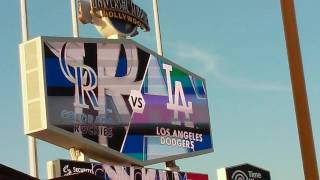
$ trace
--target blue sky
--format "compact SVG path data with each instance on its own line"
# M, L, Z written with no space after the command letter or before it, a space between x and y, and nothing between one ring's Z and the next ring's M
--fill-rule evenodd
M211 154L177 161L182 170L206 173L210 174L210 179L216 179L216 169L223 167L247 162L262 167L271 171L272 180L303 180L303 172L291 88L279 1L259 1L253 0L233 1L229 0L175 1L160 1L159 5L161 28L163 39L164 54L168 58L207 79L215 152ZM1 130L0 153L0 163L1 163L28 173L27 140L23 133L23 127L18 49L21 38L19 11L19 1L3 0L0 15L2 19L2 24L0 29L1 43L0 48L1 56L0 73L1 90L0 97ZM320 163L320 70L320 34L319 11L320 1L316 0L296 1L297 15L306 82L307 86L316 150ZM42 35L51 36L72 36L70 8L69 0L28 0L30 34L31 38ZM42 178L46 177L46 161L62 158L69 158L67 151L44 142L38 141L40 174ZM153 25L152 1L134 1L144 8L150 16L151 32L147 33L141 33L135 40L147 47L156 51L156 46ZM81 25L80 30L81 37L100 37L91 25Z

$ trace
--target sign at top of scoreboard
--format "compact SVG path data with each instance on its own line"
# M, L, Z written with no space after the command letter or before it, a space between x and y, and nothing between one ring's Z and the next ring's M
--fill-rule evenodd
M139 27L145 31L149 31L150 30L147 13L141 8L130 0L79 0L79 20L83 23L89 23L94 24L103 37L109 37L115 34L119 34L123 36L134 36L138 34L137 28Z

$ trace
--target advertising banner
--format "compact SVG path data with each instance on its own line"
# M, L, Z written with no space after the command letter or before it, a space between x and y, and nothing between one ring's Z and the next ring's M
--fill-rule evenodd
M63 147L68 148L75 146L90 155L97 156L101 159L107 158L110 153L129 162L144 165L193 156L213 151L213 147L210 126L207 92L204 79L192 73L136 43L129 40L116 40L57 38L42 37L21 45L22 72L27 90L24 97L26 133ZM35 66L31 72L28 66ZM34 80L35 72L39 81ZM30 99L30 94L35 94L33 99ZM41 112L36 114L38 106ZM39 106L33 104L39 101ZM35 93L39 92L39 98ZM33 89L39 87L38 91Z
M271 180L270 172L255 166L248 164L241 164L243 165L231 166L233 167L223 168L218 170L218 180Z
M100 178L106 180L118 180L116 179L123 180L208 180L208 175L195 173L181 172L176 172L161 170L146 168L136 167L132 167L134 166L129 167L113 165L97 163L77 162L73 161L61 160L52 161L48 162L48 178L51 179L53 178L69 176L81 173L87 173L95 175Z

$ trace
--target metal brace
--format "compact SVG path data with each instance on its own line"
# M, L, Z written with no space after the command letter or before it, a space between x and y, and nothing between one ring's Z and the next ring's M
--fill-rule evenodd
M72 160L75 161L86 162L90 162L89 158L82 153L84 152L80 152L82 151L76 148L72 148L68 150L70 151L69 152Z
M166 170L170 171L179 172L180 171L180 167L176 165L176 162L174 161L169 161L165 163L166 166Z

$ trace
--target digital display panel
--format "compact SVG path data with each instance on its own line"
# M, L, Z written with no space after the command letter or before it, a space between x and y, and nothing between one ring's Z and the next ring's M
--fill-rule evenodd
M45 122L47 130L51 127L57 131L67 132L70 137L77 137L98 146L102 149L109 149L113 152L117 152L136 163L149 164L207 153L213 151L213 147L211 134L207 91L204 79L188 71L165 58L130 40L73 39L67 38L39 38L41 57L38 64L41 64L43 74L45 103ZM26 54L30 45L26 44L22 52ZM52 142L53 140L43 136L44 132L39 138ZM36 137L37 131L31 131ZM30 117L28 121L36 121ZM59 142L53 143L61 146ZM85 152L91 148L85 148ZM84 144L79 145L81 149Z

